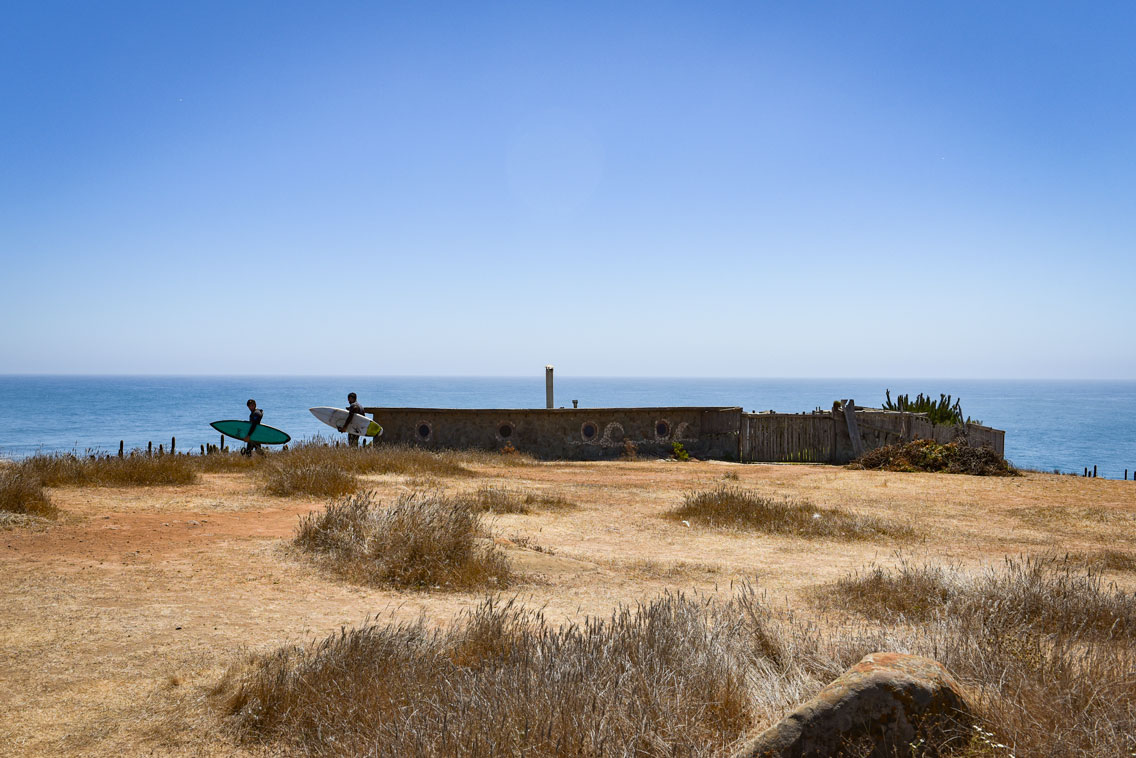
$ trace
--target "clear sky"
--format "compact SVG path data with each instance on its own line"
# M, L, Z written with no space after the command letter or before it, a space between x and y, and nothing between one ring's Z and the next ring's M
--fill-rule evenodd
M1136 4L1095 2L521 3L51 2L5 2L0 23L0 373L539 374L547 362L569 375L1011 377L1136 378Z

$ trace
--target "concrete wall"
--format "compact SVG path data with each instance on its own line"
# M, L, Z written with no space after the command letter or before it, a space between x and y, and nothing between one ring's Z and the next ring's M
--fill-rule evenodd
M506 444L542 459L589 460L613 459L622 456L626 439L634 443L641 457L665 457L678 440L693 457L751 462L796 462L845 463L857 457L843 409L804 414L742 413L741 408L659 407L645 408L522 409L365 408L385 428L380 444L409 444L435 449L501 449ZM857 407L854 416L864 450L919 439L934 439L944 444L958 439L972 445L988 445L1003 455L1005 432L976 424L959 427L933 427L925 415Z
M366 409L384 429L380 444L412 444L434 449L459 448L501 449L508 441L517 449L543 459L596 460L618 458L623 453L625 438L635 443L639 456L662 457L671 454L673 441L681 442L691 455L701 458L738 460L741 409L694 407L546 409L485 409L375 408Z

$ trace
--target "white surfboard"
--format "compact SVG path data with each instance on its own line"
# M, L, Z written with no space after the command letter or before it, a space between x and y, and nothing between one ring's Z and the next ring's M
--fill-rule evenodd
M322 422L337 429L347 421L350 412L342 408L330 407L314 407L309 409L314 416ZM382 427L373 420L363 415L356 415L345 431L354 435L375 437L382 435Z

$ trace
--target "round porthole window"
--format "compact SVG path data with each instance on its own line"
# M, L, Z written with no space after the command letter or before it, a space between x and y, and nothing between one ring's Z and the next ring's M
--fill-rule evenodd
M514 431L514 426L510 423L506 422L499 425L497 432L497 436L501 439L507 439L511 437Z
M427 422L420 422L416 429L417 438L421 441L425 441L429 440L432 434L432 430L431 425Z
M581 429L581 436L584 441L590 442L595 440L599 432L597 424L589 421L582 424Z
M656 437L661 439L666 438L670 435L671 428L669 423L665 420L659 420L656 422L655 429Z

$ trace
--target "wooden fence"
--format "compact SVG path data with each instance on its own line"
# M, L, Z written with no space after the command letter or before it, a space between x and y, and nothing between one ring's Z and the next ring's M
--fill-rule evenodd
M833 410L801 414L765 413L750 414L742 413L739 434L739 459L746 462L795 462L846 463L865 451L886 445L908 442L915 439L931 439L944 444L955 441L977 446L989 446L1004 456L1004 431L972 423L955 427L932 425L924 414L863 408L856 408L849 420L842 406Z

